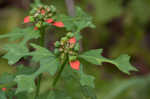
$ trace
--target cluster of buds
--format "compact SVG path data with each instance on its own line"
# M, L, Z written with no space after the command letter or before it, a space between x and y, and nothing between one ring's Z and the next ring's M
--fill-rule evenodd
M69 62L71 67L72 68L76 70L79 70L80 68L80 63L77 59L78 54L80 49L79 42L78 44L74 35L75 34L70 32L64 37L62 37L60 41L56 41L54 45L55 45L56 49L55 47L54 52L57 56L59 56L62 61L63 61L66 56L67 54L69 58Z
M25 17L24 19L24 23L31 23L35 24L35 30L37 30L42 27L45 26L49 25L50 24L57 27L64 27L64 24L63 23L59 21L60 22L56 22L54 17L56 14L56 9L55 7L51 5L51 6L44 5L40 5L34 8L30 11L30 15Z

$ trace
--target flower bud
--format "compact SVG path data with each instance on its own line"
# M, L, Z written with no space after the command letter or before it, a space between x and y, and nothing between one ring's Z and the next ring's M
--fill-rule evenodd
M54 48L54 52L57 56L60 52L58 51L60 50L56 48L55 50Z
M61 40L63 42L65 42L69 39L66 37L62 37Z
M77 59L77 56L69 56L69 61L73 61Z
M34 19L31 15L30 18L30 22L34 22Z
M65 54L63 52L60 57L63 61L65 58Z
M35 26L39 28L41 27L41 23L40 22L35 25Z
M58 41L55 42L55 47L60 47L60 42Z
M75 35L73 33L69 32L67 35L67 37L71 38Z
M79 51L80 50L80 46L79 43L77 43L74 48L74 51Z
M63 48L59 48L59 51L62 52L63 52Z

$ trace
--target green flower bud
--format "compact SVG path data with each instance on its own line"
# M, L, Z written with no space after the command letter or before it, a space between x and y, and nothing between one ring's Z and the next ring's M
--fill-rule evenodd
M65 54L63 52L60 57L63 61L65 58Z
M47 26L48 24L49 23L43 22L43 26Z
M77 59L77 56L69 56L69 61L73 61Z
M51 6L51 11L54 12L56 11L56 8L53 6Z
M59 51L62 52L63 52L63 48L59 48Z
M34 19L31 15L30 17L30 21L33 22L34 22Z
M60 52L59 51L59 49L54 49L54 52L57 56Z
M74 48L74 51L79 51L80 50L80 46L79 43L77 43Z
M41 23L39 21L35 26L39 28L41 27Z
M58 41L55 42L55 47L60 47L60 42Z
M31 14L35 14L37 12L35 10L31 10L30 13Z
M66 37L62 37L61 40L63 42L65 42L69 39Z
M73 38L74 34L70 32L67 34L67 37L71 38L72 36Z
M78 54L77 53L72 51L69 51L69 54L74 56Z

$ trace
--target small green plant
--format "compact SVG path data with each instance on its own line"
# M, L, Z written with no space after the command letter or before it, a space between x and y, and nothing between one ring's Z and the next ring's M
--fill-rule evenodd
M65 84L73 85L67 82L71 79L74 79L80 91L76 93L82 92L83 94L78 96L78 99L85 99L89 98L92 99L96 99L96 96L93 91L94 85L94 77L83 72L83 68L87 68L81 62L81 58L90 63L98 66L102 64L103 62L107 62L115 65L121 71L127 74L130 74L130 71L137 71L137 69L129 63L130 58L128 55L124 54L115 59L109 59L102 56L102 49L94 49L84 52L80 51L80 45L79 41L83 38L80 34L80 31L85 28L88 27L94 28L95 27L92 22L92 18L89 16L79 7L76 8L76 16L74 17L68 16L63 14L57 13L57 9L52 5L47 5L41 4L34 5L28 16L24 18L24 24L27 25L23 28L18 28L14 29L11 33L5 35L1 35L0 38L8 38L9 42L15 42L8 44L3 48L8 52L2 57L8 60L8 64L13 65L17 65L16 63L22 59L30 61L28 66L24 66L24 64L19 64L16 69L16 71L14 74L4 73L0 78L0 88L3 88L0 92L0 99L7 99L5 98L12 99L14 96L18 99L75 99L65 90L68 88L64 88ZM65 32L64 36L54 43L54 50L48 50L44 45L44 37L47 29L54 28L58 29L63 28ZM40 94L41 82L45 73L49 73L51 79L48 90L44 94ZM61 79L62 83L57 84ZM36 42L31 40L36 39Z

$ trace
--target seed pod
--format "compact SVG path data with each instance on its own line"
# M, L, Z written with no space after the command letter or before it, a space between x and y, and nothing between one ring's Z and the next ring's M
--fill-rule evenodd
M60 42L58 41L55 42L55 47L60 47Z

